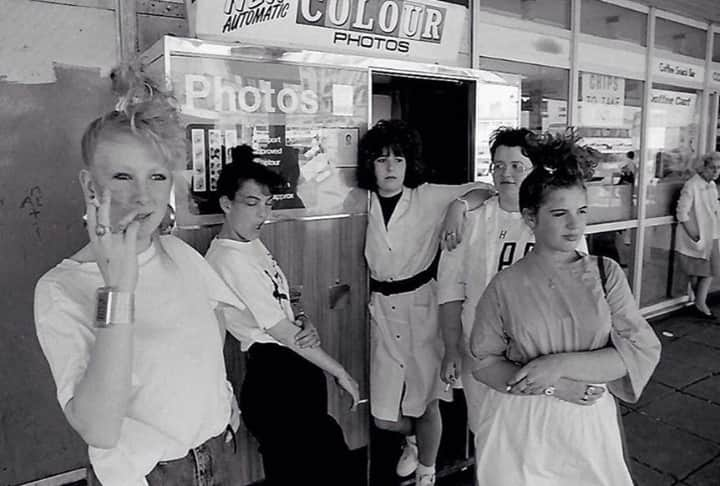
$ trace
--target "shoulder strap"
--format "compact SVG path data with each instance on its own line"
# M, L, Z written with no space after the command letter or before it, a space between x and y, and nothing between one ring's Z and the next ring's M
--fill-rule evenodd
M605 297L607 297L607 277L605 269L604 258L603 256L598 255L596 259L597 263L602 286Z

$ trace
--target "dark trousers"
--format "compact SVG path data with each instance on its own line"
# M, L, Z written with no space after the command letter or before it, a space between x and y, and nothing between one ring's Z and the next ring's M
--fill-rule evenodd
M188 452L186 456L182 458L158 463L146 477L149 486L234 486L240 483L240 479L230 463L239 460L235 453L235 439L229 442L225 441L226 433L222 433ZM88 467L87 486L101 486L101 482L97 478L92 467Z
M327 413L327 390L324 371L287 348L273 344L256 344L251 346L248 352L247 370L240 396L240 405L244 422L260 445L267 485L276 486L312 485L317 486L335 486L343 484L343 474L348 474L349 450L345 442L342 430L333 417Z

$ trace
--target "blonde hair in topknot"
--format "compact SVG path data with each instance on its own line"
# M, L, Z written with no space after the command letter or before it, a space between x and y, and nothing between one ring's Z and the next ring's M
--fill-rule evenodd
M184 132L180 124L179 115L176 101L172 94L163 89L143 71L143 66L138 60L115 67L110 74L113 92L117 97L117 102L114 110L94 120L86 129L82 138L82 155L85 165L91 166L99 141L121 133L130 134L148 141L158 149L164 160L172 170L184 167L186 154Z

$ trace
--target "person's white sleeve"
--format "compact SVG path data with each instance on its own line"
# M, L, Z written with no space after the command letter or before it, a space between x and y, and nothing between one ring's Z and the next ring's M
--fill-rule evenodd
M264 330L268 330L287 317L280 302L273 297L274 287L272 281L269 276L265 274L261 267L239 258L233 259L219 259L213 266L223 280L230 288L245 304L250 311L257 325Z
M509 338L505 332L503 323L506 318L506 312L502 304L502 299L498 290L498 275L496 275L490 283L480 299L476 308L475 318L469 344L473 361L473 370L490 366L504 360L509 343Z
M455 199L475 189L485 189L490 194L494 193L495 189L491 185L481 182L475 182L458 185L426 184L419 187L423 194L423 198L432 206L440 208L444 212L449 204Z
M451 251L446 250L442 251L438 269L438 274L437 278L438 286L438 303L442 304L454 301L465 301L465 281L464 274L467 240L464 240L455 250Z
M649 381L660 359L661 351L661 343L653 329L642 315L632 294L625 274L617 262L611 259L604 259L607 276L607 286L608 290L606 299L611 311L612 321L612 326L610 335L612 344L620 356L628 371L626 375L609 383L609 389L614 395L627 402L634 403L638 401L643 390Z
M693 198L692 189L689 183L686 183L683 187L681 191L680 196L678 200L676 211L676 217L679 222L685 222L689 220L690 216L690 211L692 207L693 202Z
M82 308L71 301L56 283L41 278L36 287L34 301L34 316L37 336L42 350L48 362L57 390L57 399L63 411L74 394L75 388L84 376L89 362L91 349L95 341L95 336L89 325L92 321L91 310Z

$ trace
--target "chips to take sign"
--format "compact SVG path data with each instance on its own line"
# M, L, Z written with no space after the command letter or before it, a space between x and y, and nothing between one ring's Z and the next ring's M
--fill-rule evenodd
M625 96L625 79L621 77L590 73L581 73L581 102L579 106L580 126L611 128L623 126L623 116Z

